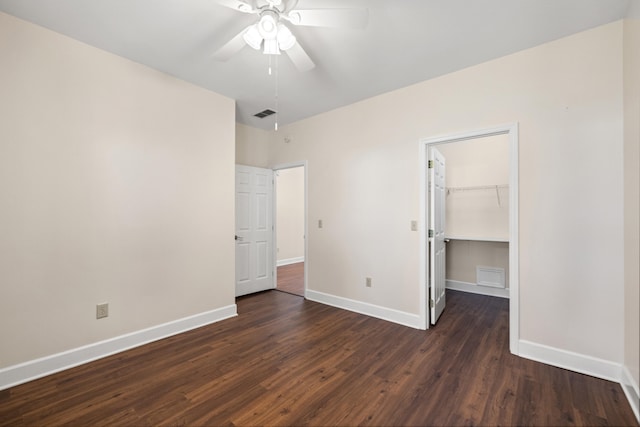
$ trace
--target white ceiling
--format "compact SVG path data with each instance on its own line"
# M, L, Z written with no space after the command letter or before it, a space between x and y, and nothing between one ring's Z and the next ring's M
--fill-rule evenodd
M631 0L300 0L297 8L362 7L369 9L369 22L364 30L288 26L317 66L304 74L296 70L286 55L278 56L278 123L283 125L373 96L623 18ZM0 10L105 50L149 66L237 100L236 114L238 122L265 129L273 128L274 116L259 120L252 115L267 108L275 109L276 81L267 74L268 56L246 47L225 63L212 60L212 53L257 18L219 5L216 0L0 0Z

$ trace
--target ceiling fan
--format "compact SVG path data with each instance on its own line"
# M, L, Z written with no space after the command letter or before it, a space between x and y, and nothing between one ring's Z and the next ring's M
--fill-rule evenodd
M334 9L296 9L299 0L216 0L219 4L244 13L259 15L258 21L244 29L214 53L214 59L221 61L227 60L247 45L256 50L262 49L264 54L274 55L285 51L299 71L308 71L315 67L314 63L298 42L284 21L296 26L334 27L365 28L368 17L367 9L340 8Z

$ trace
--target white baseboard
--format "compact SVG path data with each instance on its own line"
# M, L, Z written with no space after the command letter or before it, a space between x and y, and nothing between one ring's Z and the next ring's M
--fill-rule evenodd
M621 365L613 362L544 345L523 340L519 340L519 356L554 366L596 377L616 382L620 382L621 378Z
M307 289L305 297L309 300L370 316L417 329L423 329L420 325L420 315L409 313L346 298Z
M237 306L233 304L224 307L173 321L77 348L5 368L0 370L0 390L5 389L102 358L158 340L226 319L237 316Z
M473 283L451 280L446 280L445 285L446 288L449 289L471 293L505 298L509 299L509 288L499 288L489 287L477 285Z
M276 264L278 267L297 263L304 262L305 258L302 256L300 257L290 258L286 259L278 260Z
M620 383L627 398L633 411L635 416L640 424L640 397L639 384L635 382L632 376L627 367L623 366L622 369L622 377Z
M638 389L638 385L633 379L628 369L620 364L597 358L535 343L520 339L518 348L519 352L519 356L539 362L607 380L619 383L622 388L639 423L640 423L640 399Z

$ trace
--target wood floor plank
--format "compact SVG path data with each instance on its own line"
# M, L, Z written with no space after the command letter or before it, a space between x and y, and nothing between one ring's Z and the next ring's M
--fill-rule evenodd
M305 263L302 262L291 264L277 267L277 288L278 290L300 296L304 296L304 273Z
M0 426L111 426L152 426L345 425L397 426L402 425L534 425L557 426L590 425L638 426L619 384L512 356L508 350L508 300L448 290L447 307L436 326L424 332L309 301L286 293L271 291L238 298L238 316L0 392Z

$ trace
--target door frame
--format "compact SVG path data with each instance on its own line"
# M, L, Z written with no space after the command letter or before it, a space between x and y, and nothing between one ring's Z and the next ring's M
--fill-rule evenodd
M307 186L308 180L308 165L306 160L302 161L279 164L272 167L274 174L273 199L272 204L274 223L274 229L273 248L272 252L273 256L274 274L274 288L277 288L277 238L278 234L277 229L277 180L275 177L275 173L280 170L290 169L299 167L303 167L304 175L304 254L304 285L303 296L306 300L307 289L308 267L308 214L308 190Z
M420 321L423 329L429 329L428 284L429 273L427 260L428 248L428 209L427 205L428 177L428 151L431 146L461 141L465 141L498 135L508 135L509 142L509 261L509 344L511 353L518 356L519 330L519 262L518 192L519 173L518 164L518 139L519 127L518 122L466 132L437 136L421 139L419 144L420 180L420 216L419 220L420 238L420 284L419 288L420 300Z

